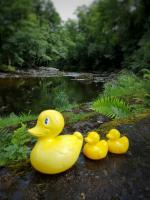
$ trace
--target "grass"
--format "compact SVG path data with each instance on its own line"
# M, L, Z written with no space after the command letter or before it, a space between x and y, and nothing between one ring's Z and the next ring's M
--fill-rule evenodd
M7 117L1 117L0 120L0 128L6 128L12 126L17 125L21 123L24 123L30 121L35 120L37 116L29 114L22 114L18 116L14 114L12 114Z
M18 116L14 114L10 114L9 116L5 117L0 117L0 129L4 129L11 127L18 126L19 124L29 122L37 119L38 116L30 114L24 114L18 115ZM65 115L67 119L67 123L71 123L79 121L84 119L88 117L89 116L93 115L93 112L88 113L82 112L77 114L72 112L75 109L80 109L80 105L76 104L72 105L70 103L69 105L66 109L64 108L57 108L55 109L63 113L63 115ZM69 112L67 111L68 109L69 111Z

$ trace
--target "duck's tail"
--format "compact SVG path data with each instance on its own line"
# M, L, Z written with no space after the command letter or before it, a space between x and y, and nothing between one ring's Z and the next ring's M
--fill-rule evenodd
M83 140L83 137L81 133L79 132L74 132L73 136L74 134L78 139Z

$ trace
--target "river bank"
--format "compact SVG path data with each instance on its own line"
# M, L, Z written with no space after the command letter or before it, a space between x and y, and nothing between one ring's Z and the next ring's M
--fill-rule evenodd
M17 70L16 71L12 73L6 72L0 72L0 79L11 78L31 78L29 77L36 78L44 78L61 76L66 77L71 77L77 80L82 81L90 80L94 82L105 82L110 79L114 77L115 77L118 72L97 72L70 72L60 71L59 69L50 67L40 67L36 69Z

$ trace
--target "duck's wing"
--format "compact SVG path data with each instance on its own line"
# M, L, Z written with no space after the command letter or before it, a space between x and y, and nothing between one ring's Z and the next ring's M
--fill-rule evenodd
M124 137L121 137L119 141L123 144L125 144L129 145L129 141L127 137L126 136L122 136Z

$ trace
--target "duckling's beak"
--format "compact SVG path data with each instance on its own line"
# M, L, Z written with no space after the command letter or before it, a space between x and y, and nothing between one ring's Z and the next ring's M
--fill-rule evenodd
M110 134L108 134L105 136L109 139L110 138Z
M86 137L85 140L85 142L90 143L93 141L88 137Z
M45 132L41 127L40 127L36 125L36 126L30 129L28 129L28 132L32 135L36 137L41 137L45 135L44 131Z
M109 139L115 139L114 135L110 133L109 133L105 136Z

